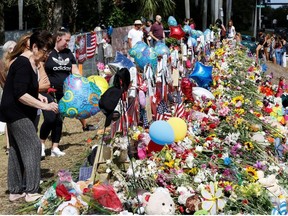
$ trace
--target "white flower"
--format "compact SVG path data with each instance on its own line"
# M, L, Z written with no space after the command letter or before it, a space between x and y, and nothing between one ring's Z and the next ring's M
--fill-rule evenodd
M205 210L210 211L208 212L212 215L216 215L218 211L218 210L222 210L225 206L226 202L225 201L222 197L223 197L222 189L217 187L217 182L213 183L214 182L210 182L210 191L209 193L206 189L202 189L201 194L205 199L202 203L202 208Z
M196 146L196 147L195 151L198 152L200 152L200 154L203 150L203 146Z
M193 154L190 153L186 159L185 161L188 167L191 168L192 168L194 163L193 162L194 158Z
M121 151L117 150L112 154L115 156L119 157L121 153Z
M108 167L106 170L106 173L110 173L111 171L110 167L109 169Z

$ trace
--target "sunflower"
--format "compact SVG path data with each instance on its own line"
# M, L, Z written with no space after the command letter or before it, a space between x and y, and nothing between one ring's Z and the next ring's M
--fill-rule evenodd
M242 95L239 96L235 96L237 97L232 98L232 102L234 105L238 102L241 101L242 105L244 101L244 99Z
M250 166L249 165L246 169L246 173L248 174L248 177L251 182L256 182L254 181L258 180L258 175L256 169Z
M254 149L254 147L252 143L253 142L245 142L244 145L245 149L247 149L249 151Z

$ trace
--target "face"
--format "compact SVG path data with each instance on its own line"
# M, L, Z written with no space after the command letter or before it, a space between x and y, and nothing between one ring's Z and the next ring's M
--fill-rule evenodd
M162 19L162 17L161 16L157 16L156 19L157 22L161 23Z
M46 47L39 49L36 45L35 43L32 48L32 50L34 57L35 61L41 62L39 61L45 61L49 54L49 52Z
M58 36L56 40L56 46L57 50L61 51L62 50L63 50L68 47L69 42L71 37L71 34L67 34L69 33L62 35L63 36Z

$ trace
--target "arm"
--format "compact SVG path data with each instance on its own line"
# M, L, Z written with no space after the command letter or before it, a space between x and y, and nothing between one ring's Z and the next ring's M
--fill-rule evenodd
M36 99L27 93L23 94L18 100L22 103L28 106L34 107L40 109L50 111L52 111L56 113L58 112L58 104L54 102L49 103L41 102L41 101Z
M128 44L129 48L132 48L132 39L130 38L128 38Z
M44 64L43 62L40 63L39 74L40 78L39 83L39 92L47 92L48 88L50 88L50 82L48 77L45 71Z
M72 64L72 74L76 74L81 75L77 65L76 64Z

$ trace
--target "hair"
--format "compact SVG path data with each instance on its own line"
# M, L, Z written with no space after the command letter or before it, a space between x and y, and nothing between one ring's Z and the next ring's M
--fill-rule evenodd
M53 49L53 43L52 34L49 32L45 30L41 30L43 31L37 31L32 34L30 38L30 48L31 50L34 44L37 46L38 49L48 48L46 49L51 50Z
M114 79L113 84L116 88L122 89L123 92L126 92L128 90L130 83L130 73L128 69L126 68L122 68L114 75Z
M12 52L10 53L7 52L8 50L5 51L3 55L2 62L3 60L3 66L0 71L0 86L3 88L6 81L7 74L10 66L11 62L19 56L27 49L29 49L28 44L29 38L30 40L31 33L26 33L19 38Z
M61 37L67 34L71 34L69 30L64 27L60 27L55 31L57 32L54 32L53 36L53 40L55 46L57 39L57 37Z
M231 18L228 23L228 25L229 25L231 21L231 26L233 26L233 22Z

